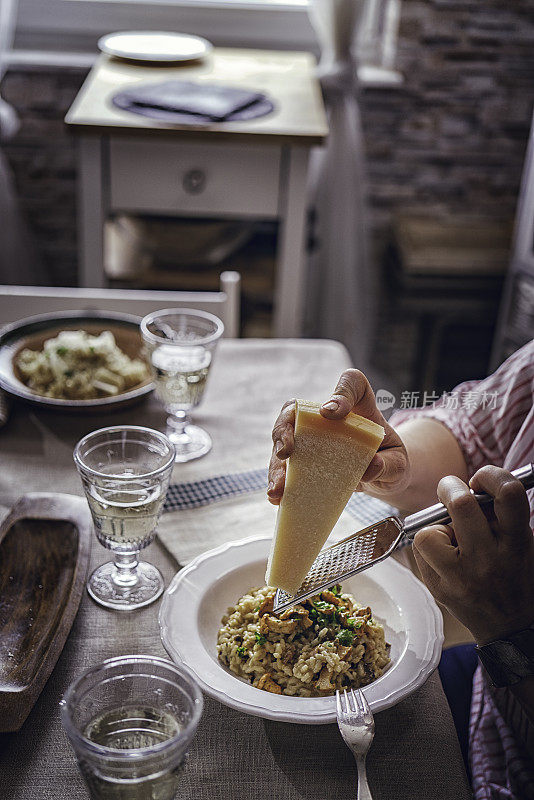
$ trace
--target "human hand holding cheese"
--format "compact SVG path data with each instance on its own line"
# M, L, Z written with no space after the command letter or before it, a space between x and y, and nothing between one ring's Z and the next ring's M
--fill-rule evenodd
M320 404L297 400L294 404L295 421L291 455L285 479L285 489L278 512L275 535L269 558L266 577L267 583L292 594L296 593L342 512L352 493L361 480L385 435L384 428L372 420L350 412L339 419L329 419L320 413Z
M320 407L320 414L326 420L341 420L351 412L358 414L380 425L384 429L385 434L378 453L371 459L363 475L352 477L352 491L365 491L388 500L388 493L398 495L410 483L410 467L406 448L396 431L389 425L377 407L373 391L365 375L357 369L350 369L343 372L330 399ZM269 470L268 500L277 506L280 502L284 491L286 471L286 459L293 453L294 445L295 411L295 400L290 400L283 406L272 431L273 449Z

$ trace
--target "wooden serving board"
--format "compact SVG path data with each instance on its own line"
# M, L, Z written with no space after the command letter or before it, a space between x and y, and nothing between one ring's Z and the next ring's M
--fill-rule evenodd
M18 501L0 527L0 732L17 731L22 726L50 675L62 650L78 609L85 583L88 568L92 531L92 521L86 499L66 494L31 493L25 495Z

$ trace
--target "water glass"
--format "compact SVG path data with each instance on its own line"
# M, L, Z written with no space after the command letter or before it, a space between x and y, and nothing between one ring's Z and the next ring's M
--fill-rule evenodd
M121 610L131 610L148 605L160 596L164 588L163 576L152 564L138 561L137 554L154 540L158 520L163 507L175 459L174 446L163 433L139 426L115 426L97 430L80 440L74 449L74 460L79 472L94 522L96 535L101 545L114 552L114 561L106 563L96 569L89 579L87 589L92 598L101 605Z
M178 791L185 758L201 717L203 706L202 694L190 672L182 665L178 666L162 658L139 655L130 655L110 659L89 669L70 685L61 703L62 723L77 757L79 767L88 787L92 800L172 800Z
M166 434L175 445L177 461L184 462L201 457L211 450L212 442L208 432L191 422L190 411L201 402L204 392L217 344L224 331L223 323L215 316L207 312L179 308L162 310L148 315L141 321L141 332L151 366L156 395L168 413Z

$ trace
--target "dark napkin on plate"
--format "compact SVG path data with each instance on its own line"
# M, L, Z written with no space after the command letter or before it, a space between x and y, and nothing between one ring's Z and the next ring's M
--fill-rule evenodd
M249 90L207 83L171 80L159 83L134 87L122 92L113 99L114 103L122 108L139 113L148 110L177 113L214 121L225 121L235 117L248 108L265 100L265 95Z

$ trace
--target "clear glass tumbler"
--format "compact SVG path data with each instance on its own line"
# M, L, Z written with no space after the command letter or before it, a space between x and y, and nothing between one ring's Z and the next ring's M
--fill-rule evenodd
M92 573L87 585L88 592L94 600L104 606L121 610L131 610L148 605L160 596L164 588L163 577L157 568L146 562L139 562L137 558L139 551L147 547L155 537L157 524L165 499L175 459L174 446L163 433L139 426L116 426L98 430L82 438L75 447L74 460L79 472L94 522L96 535L101 545L114 552L114 561L103 564Z
M92 800L172 800L178 791L185 758L202 714L203 698L199 688L188 669L161 658L139 655L129 655L110 659L87 670L70 685L61 703L62 723L77 757L79 767L88 787Z
M199 426L192 424L189 412L201 402L217 344L224 331L223 323L215 316L207 312L179 308L162 310L148 315L141 321L141 332L150 361L156 394L168 414L166 434L176 447L176 461L184 462L203 456L211 450L212 444L209 434Z

